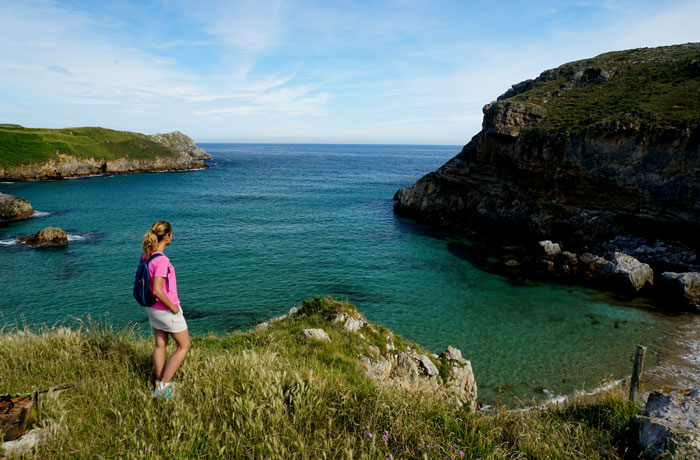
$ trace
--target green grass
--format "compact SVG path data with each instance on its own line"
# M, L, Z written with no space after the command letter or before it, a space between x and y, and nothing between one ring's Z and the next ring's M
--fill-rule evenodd
M118 131L97 127L88 127L56 129L25 128L18 125L2 124L0 128L0 167L11 167L25 164L42 163L52 160L59 160L58 153L78 158L94 158L98 160L112 160L120 158L151 159L158 157L177 157L177 151L154 141L144 134L122 131Z
M378 325L361 329L366 341L327 320L339 312L360 315L347 303L318 298L304 303L300 314L272 324L268 329L217 336L196 337L186 361L176 375L180 398L175 401L152 401L152 339L139 337L130 329L117 329L104 322L77 323L73 329L57 328L34 331L19 329L0 333L0 393L17 393L71 383L75 388L59 393L47 393L42 400L43 422L53 435L26 458L79 459L108 458L143 459L200 458L313 459L328 458L349 459L610 459L623 458L637 406L626 403L618 393L609 393L587 401L580 400L566 406L525 411L498 410L474 414L432 395L410 394L374 384L364 377L357 363L358 355L366 352L369 342L380 344L390 332ZM323 327L332 339L329 344L301 338L301 328Z
M658 48L645 48L605 53L593 58L565 64L556 69L563 75L571 75L580 70L600 68L616 74L604 83L589 83L569 89L564 87L571 77L563 76L555 80L536 82L532 89L508 99L544 108L548 115L532 130L534 135L542 135L536 129L543 130L548 133L563 134L580 133L594 126L611 122L642 123L652 127L683 129L697 125L700 121L700 77L691 68L691 61L700 59L700 44L691 44L687 46L678 45ZM522 135L528 135L527 129Z

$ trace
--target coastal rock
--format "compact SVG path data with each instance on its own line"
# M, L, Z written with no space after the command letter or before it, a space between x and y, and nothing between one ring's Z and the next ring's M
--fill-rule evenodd
M23 199L9 194L0 193L0 222L14 221L26 219L32 216L34 212L33 208L29 201Z
M427 375L432 377L438 375L439 373L438 369L428 356L424 355L419 355L418 360L422 369Z
M446 359L449 367L445 384L447 391L455 395L460 402L464 403L469 402L472 411L476 411L477 397L477 386L470 361L464 359L461 354L461 351L450 346L447 349L440 357Z
M623 253L616 252L608 263L600 273L600 277L608 281L611 286L625 292L638 292L647 285L653 285L654 278L652 269L649 265L642 263L633 257Z
M578 257L579 262L582 266L582 269L586 276L590 278L597 278L600 273L605 267L608 263L608 261L602 257L586 252Z
M549 257L553 257L561 253L560 245L556 243L552 243L550 240L539 241L539 244L543 250L545 255Z
M57 227L46 227L33 236L20 237L19 241L28 245L35 246L56 245L68 243L67 233L63 230Z
M154 140L166 146L185 153L195 160L210 160L213 158L206 151L195 145L194 140L179 131L162 134L160 133L150 136Z
M302 334L306 337L317 340L329 342L331 340L327 333L323 329L317 328L312 329L306 329L302 330Z
M662 392L655 391L650 394L645 408L637 418L639 425L639 443L642 448L646 457L652 459L662 458L667 459L700 459L700 390L671 390Z
M146 172L176 171L198 169L207 167L203 160L211 159L210 155L194 145L194 141L180 132L175 132L151 136L135 133L130 133L134 136L145 137L171 148L169 156L157 156L151 159L135 158L127 156L110 160L91 158L77 158L67 153L56 152L56 158L42 163L30 163L10 167L0 168L0 180L13 181L41 180L91 176L105 174L124 174Z
M682 306L691 307L695 309L700 309L700 273L695 272L689 273L684 273L664 272L661 276L661 283L664 295L668 297Z
M357 332L363 325L363 321L361 320L356 319L350 316L348 316L344 324L344 329L350 332Z
M669 117L640 116L642 110L628 107L647 106L636 86L650 68L662 62L665 69L697 88L687 69L689 52L700 52L700 43L617 52L567 64L544 72L538 78L517 84L496 101L485 106L482 130L452 159L411 186L398 190L394 197L394 210L399 215L437 224L474 230L494 238L517 236L524 241L554 238L573 248L589 247L621 234L681 241L695 247L700 229L700 114L689 107L677 112L672 123ZM675 84L656 82L664 88L648 88L660 114L672 110L657 99L656 91L685 91ZM602 100L608 101L614 112L600 110ZM623 94L628 105L613 103ZM692 97L690 92L678 98Z

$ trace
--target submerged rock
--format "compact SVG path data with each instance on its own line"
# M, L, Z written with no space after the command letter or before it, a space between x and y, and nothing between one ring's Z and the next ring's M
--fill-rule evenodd
M28 245L34 246L57 245L68 243L67 233L59 227L46 227L33 236L20 237L19 241Z
M33 208L29 201L23 199L9 194L0 193L0 222L7 221L13 221L26 219L32 216L34 212Z

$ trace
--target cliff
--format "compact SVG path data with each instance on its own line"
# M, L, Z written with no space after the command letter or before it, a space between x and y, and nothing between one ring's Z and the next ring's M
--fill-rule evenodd
M495 101L485 106L482 130L452 159L436 171L428 174L412 186L399 190L394 197L394 209L397 214L448 225L532 238L548 238L579 246L602 241L621 234L678 240L697 248L700 226L700 43L612 52L545 71L538 78L518 83Z
M36 129L12 125L0 125L0 180L11 181L36 180L86 176L99 174L198 169L208 166L203 161L212 159L206 152L195 146L193 140L179 132L149 136L144 134L98 128Z

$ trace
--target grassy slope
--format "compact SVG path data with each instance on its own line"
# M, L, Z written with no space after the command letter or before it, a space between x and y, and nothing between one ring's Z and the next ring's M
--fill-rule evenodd
M0 124L0 167L17 166L22 164L43 163L51 159L58 160L57 152L79 158L90 158L111 160L125 157L141 159L152 159L156 157L175 157L177 152L154 141L144 134L113 130L97 127L89 127L58 129L25 128L17 125Z
M93 458L218 458L301 459L334 458L361 459L538 458L583 459L621 458L636 407L610 394L594 402L579 402L563 407L525 412L498 410L489 415L473 414L431 396L411 395L375 386L361 374L356 357L367 350L368 343L382 344L390 331L375 325L376 333L363 329L367 342L325 319L337 311L354 309L351 305L318 298L305 304L301 312L262 331L239 332L226 337L198 337L178 375L180 400L152 401L152 339L137 338L131 332L93 323L72 330L62 329L37 332L16 331L0 333L0 393L25 391L70 383L76 387L60 394L48 393L43 400L44 419L55 435L30 458L88 459ZM309 327L323 327L333 339L329 344L302 339L300 330ZM396 336L393 342L400 348L408 344Z
M615 76L602 84L588 84L568 90L561 88L569 80L565 77L545 82L537 82L532 89L509 99L546 108L547 116L537 128L558 132L579 132L593 125L613 121L640 121L658 126L683 128L700 123L700 75L694 75L691 65L691 61L700 59L700 44L692 44L687 47L677 45L652 49L645 48L605 53L593 58L564 64L557 69L565 71L570 70L574 72L590 68L599 68L617 72Z

